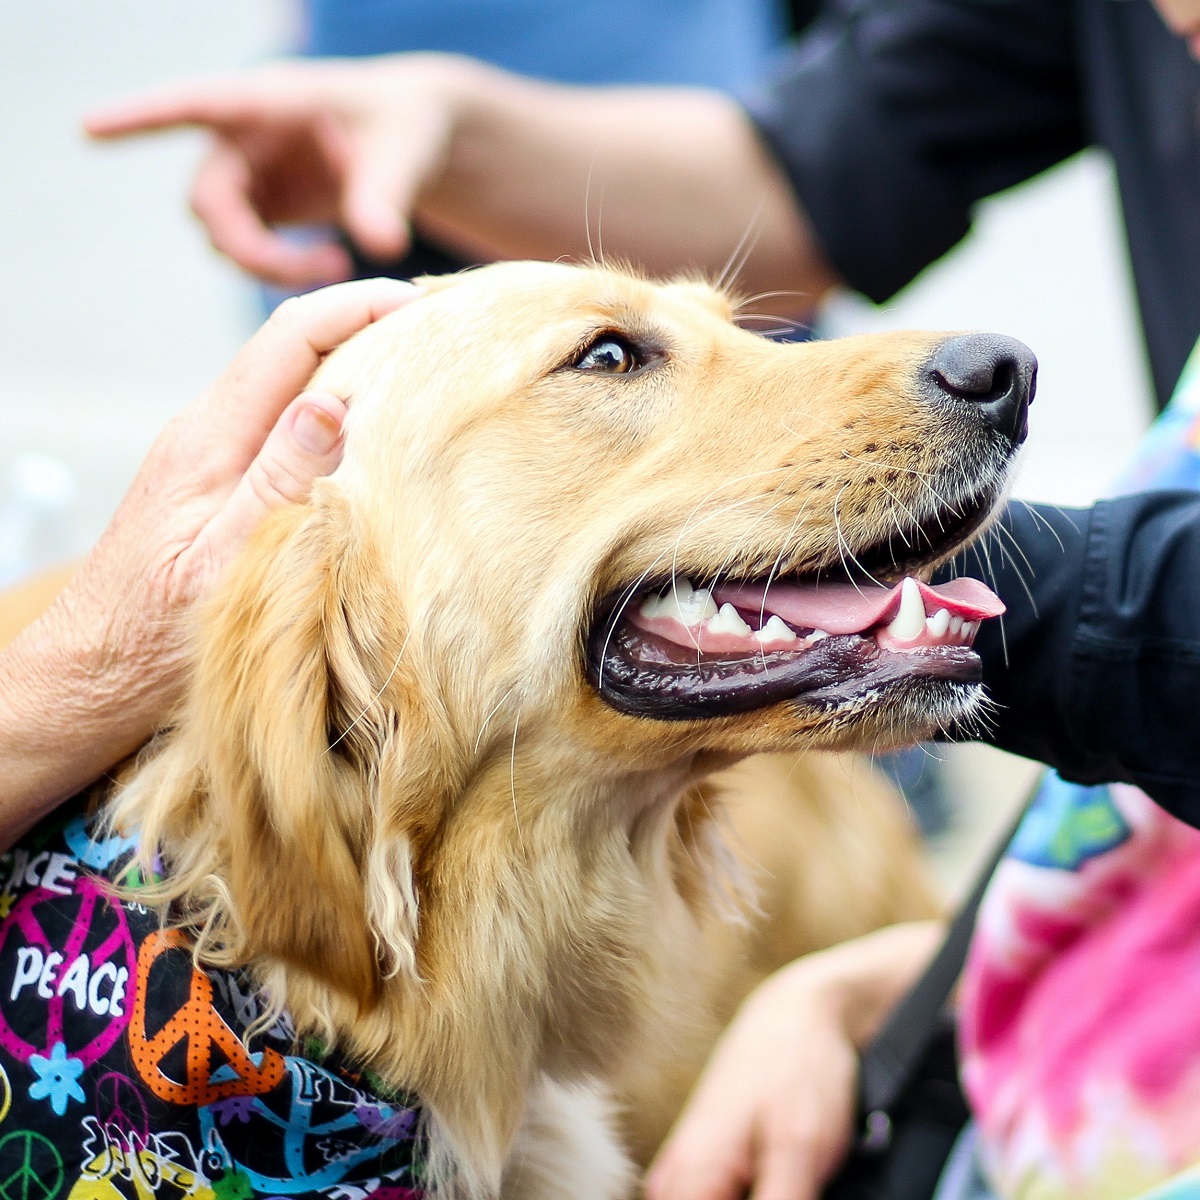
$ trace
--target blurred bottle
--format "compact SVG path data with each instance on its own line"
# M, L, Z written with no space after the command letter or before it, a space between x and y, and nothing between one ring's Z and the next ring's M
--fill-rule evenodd
M29 454L13 459L8 468L0 495L0 586L8 585L31 573L68 557L72 550L72 514L78 489L73 472L61 461L45 455Z

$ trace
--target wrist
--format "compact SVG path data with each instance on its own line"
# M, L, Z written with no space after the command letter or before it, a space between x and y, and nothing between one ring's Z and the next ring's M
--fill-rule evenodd
M530 93L546 86L510 75L498 68L467 58L439 55L436 64L430 64L437 77L435 85L451 129L443 172L432 184L431 193L440 203L472 195L469 189L494 184L497 170L502 168L515 132L529 124L525 111Z
M896 925L800 959L784 970L795 973L790 983L806 1004L818 1006L859 1050L872 1040L893 1008L922 971L945 935L945 922L930 920Z

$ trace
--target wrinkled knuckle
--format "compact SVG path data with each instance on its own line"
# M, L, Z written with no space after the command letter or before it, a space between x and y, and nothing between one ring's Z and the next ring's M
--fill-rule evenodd
M257 469L251 472L249 482L256 497L266 508L273 508L285 503L290 503L303 498L306 489L303 481L298 473L288 465L275 459L268 459L259 463Z
M302 296L291 296L286 299L273 310L269 322L276 327L286 329L293 329L300 324L306 307Z

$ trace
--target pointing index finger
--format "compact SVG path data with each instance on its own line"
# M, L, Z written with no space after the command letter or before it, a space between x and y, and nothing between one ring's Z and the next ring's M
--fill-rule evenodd
M274 112L277 116L295 106L298 98L290 95L291 89L281 86L278 76L272 81L264 73L225 78L201 79L153 90L100 107L85 115L83 123L88 135L101 139L114 138L136 133L186 126L201 126L221 129Z

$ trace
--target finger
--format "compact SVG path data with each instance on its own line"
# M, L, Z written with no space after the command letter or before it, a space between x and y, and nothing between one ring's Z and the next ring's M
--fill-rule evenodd
M206 528L205 535L217 558L224 562L236 552L268 513L281 506L306 501L315 480L332 472L342 460L342 427L347 409L343 401L327 392L302 393L285 411L223 508Z
M252 198L251 172L238 146L219 137L198 170L191 193L191 209L206 227L213 247L259 278L283 287L304 288L345 280L352 272L352 262L343 248L332 243L301 246L289 242L262 221Z
M268 114L274 107L258 76L251 74L238 77L198 79L120 100L93 110L84 116L84 128L90 136L100 139L121 137L136 133L195 125L219 128Z
M194 417L206 426L211 435L230 446L244 471L284 409L305 386L324 355L353 334L420 295L420 289L402 281L380 278L339 284L283 302L235 359L222 377L197 404Z
M815 1148L811 1142L799 1138L768 1142L760 1155L757 1175L751 1193L751 1200L817 1200L823 1179L817 1170Z
M382 261L398 258L411 243L410 220L420 179L417 161L420 157L410 138L400 131L389 129L371 129L357 138L347 165L342 201L342 219L349 234L367 256Z
M656 1157L646 1175L645 1192L648 1200L743 1200L751 1178L748 1138L729 1126L702 1124L693 1119L687 1129L672 1135Z

